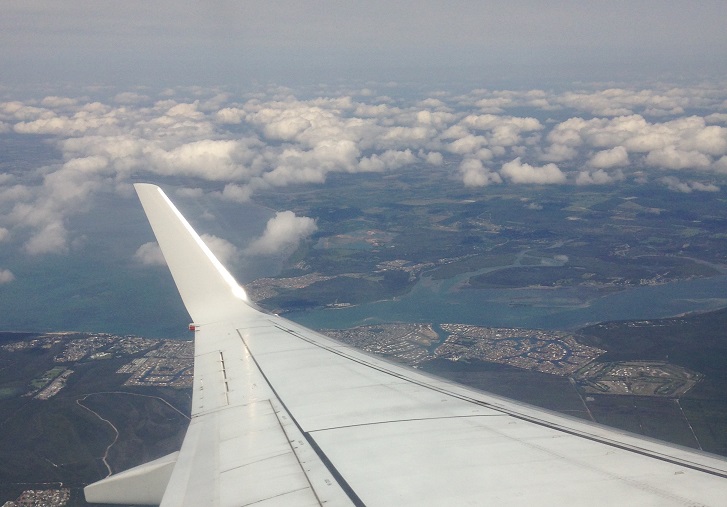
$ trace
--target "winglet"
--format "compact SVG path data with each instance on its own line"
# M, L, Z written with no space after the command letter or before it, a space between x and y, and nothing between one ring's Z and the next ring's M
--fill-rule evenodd
M244 290L215 256L162 190L155 185L138 183L134 185L143 207L186 308L195 323L201 324L223 320L252 311L248 298Z

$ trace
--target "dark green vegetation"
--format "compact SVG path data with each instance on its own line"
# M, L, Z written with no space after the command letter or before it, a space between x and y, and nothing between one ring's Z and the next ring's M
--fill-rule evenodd
M582 400L568 378L529 370L525 370L502 364L479 361L466 362L462 361L454 362L441 359L436 359L422 364L422 369L435 375L501 396L524 402L584 419L590 419Z
M72 489L72 505L86 505L82 498L81 488L91 482L105 477L108 473L102 459L117 435L110 425L98 418L105 418L119 430L119 437L109 451L108 462L115 473L179 449L186 428L190 402L190 391L167 388L136 388L121 386L129 375L115 374L116 369L130 358L86 362L76 364L65 388L47 401L21 396L30 390L33 381L54 367L53 358L63 347L59 344L47 349L39 348L10 352L0 349L0 391L14 394L0 397L0 503L15 499L23 490L56 487L59 481ZM19 334L3 333L0 337L0 345L23 338Z
M258 199L273 208L288 209L317 220L319 231L290 258L281 278L313 273L347 277L343 292L334 281L282 291L262 305L284 310L318 307L344 302L354 304L395 297L410 290L422 275L443 280L472 273L466 288L514 288L532 286L585 286L606 291L723 274L727 256L727 207L720 193L703 193L697 198L652 185L647 189L628 181L612 187L567 187L491 185L475 192L448 181L454 169L446 164L442 169L422 171L415 167L400 171L396 177L372 178L365 175L333 175L324 187L291 187L260 194ZM382 273L401 268L409 274L382 284ZM352 273L362 278L352 282Z
M611 284L615 287L622 286L632 286L650 283L658 283L688 278L713 276L719 274L717 270L689 259L670 257L648 256L608 260L582 256L564 266L531 266L506 268L469 278L470 288L506 288L536 286L557 286L576 285L584 283L606 285Z
M664 400L664 405L673 405L662 410L682 411L682 418L688 419L702 447L716 453L727 455L727 308L719 311L678 318L633 322L614 322L588 327L583 330L585 343L606 349L607 353L599 359L603 361L644 360L665 360L704 374L704 379L682 397L675 407L673 400ZM662 426L665 419L655 414L652 423L655 427ZM600 398L614 398L596 396L596 405L614 403ZM694 437L686 436L683 443L693 445ZM605 411L613 414L613 410L606 406ZM629 410L620 405L618 410ZM657 431L654 436L663 438ZM642 408L634 408L637 414Z
M404 293L414 284L407 272L400 270L387 270L383 272L365 277L356 277L343 275L328 280L316 282L306 287L292 291L281 295L266 299L264 304L272 308L282 308L286 311L307 309L332 304L356 304L393 297Z
M606 354L599 357L597 362L626 361L666 361L703 374L704 378L692 389L679 398L665 397L580 394L575 382L570 379L507 366L476 361L464 364L437 360L422 364L423 369L441 376L490 392L647 436L727 456L727 308L719 311L676 318L645 321L612 322L583 328L578 335L579 342L607 350Z

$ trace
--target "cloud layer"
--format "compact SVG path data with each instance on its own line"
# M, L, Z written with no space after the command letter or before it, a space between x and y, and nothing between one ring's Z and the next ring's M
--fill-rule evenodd
M215 88L115 91L106 98L70 97L54 94L31 100L0 101L0 136L48 147L49 156L4 165L0 174L0 204L3 210L0 240L14 242L29 255L64 254L76 247L78 238L68 228L68 217L88 211L95 197L109 191L131 196L130 182L140 180L184 182L181 194L196 197L205 195L232 202L245 202L262 190L300 184L323 184L333 173L385 173L406 170L447 172L454 183L478 193L490 185L611 185L626 182L657 185L679 192L720 191L727 174L727 93L722 85L702 85L690 87L624 88L593 88L558 93L544 90L474 90L460 95L436 91L415 98L384 95L374 89L332 89L300 99L290 89L273 87L240 96ZM247 251L263 253L288 248L316 230L313 220L286 212L272 220L264 236ZM233 261L239 254L231 243L209 237L220 256ZM143 245L135 255L143 263L159 263L152 247Z

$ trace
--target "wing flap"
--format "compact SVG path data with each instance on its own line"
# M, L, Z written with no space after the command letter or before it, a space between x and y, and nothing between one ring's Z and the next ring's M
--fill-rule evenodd
M240 506L256 504L289 495L302 503L290 505L320 505L316 495L269 402L259 402L244 406L232 407L197 417L191 422L161 506ZM236 429L234 438L223 438L232 432L233 424Z
M195 374L192 419L161 507L177 506L310 505L329 503L336 505L350 505L349 498L322 462L265 379L232 326L227 324L201 325L195 333Z

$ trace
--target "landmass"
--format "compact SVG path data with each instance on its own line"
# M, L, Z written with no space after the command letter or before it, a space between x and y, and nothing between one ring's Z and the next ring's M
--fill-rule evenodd
M160 340L100 333L71 333L0 333L0 495L0 505L48 506L83 505L82 487L107 475L162 456L179 449L188 423L191 400L193 345L190 340Z
M405 323L362 326L352 329L326 331L334 338L399 362L497 394L657 438L727 456L727 335L727 309L720 311L669 319L605 323L570 332L507 328L491 328L460 324ZM133 336L75 332L36 334L0 333L0 461L0 501L13 505L86 505L82 497L82 487L105 476L179 449L189 420L193 354L191 340L156 340Z
M531 287L582 287L599 294L645 286L712 277L727 273L727 209L717 196L706 195L700 201L665 189L644 189L628 182L612 187L595 189L538 186L531 189L488 188L487 194L473 195L440 183L451 168L429 171L403 170L394 181L350 176L342 179L332 176L324 188L276 189L276 193L261 192L260 200L277 209L294 209L297 213L316 218L318 232L292 255L278 277L256 280L250 288L254 299L264 307L280 312L353 305L399 297L410 291L423 276L436 280L462 278L456 289L509 289Z

